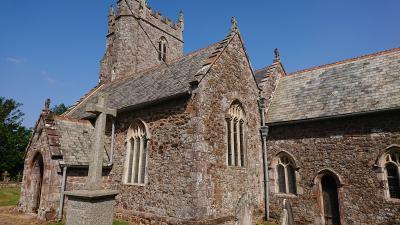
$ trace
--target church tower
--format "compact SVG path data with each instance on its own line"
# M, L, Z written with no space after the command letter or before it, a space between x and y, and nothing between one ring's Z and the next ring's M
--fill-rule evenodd
M161 16L161 13L153 10L147 5L146 0L117 0L117 13L111 5L108 17L108 31L105 55L101 61L100 78L100 83L107 83L120 78L133 75L137 73L169 62L179 57L183 56L183 41L184 19L182 11L179 15L178 21L172 22L169 18Z

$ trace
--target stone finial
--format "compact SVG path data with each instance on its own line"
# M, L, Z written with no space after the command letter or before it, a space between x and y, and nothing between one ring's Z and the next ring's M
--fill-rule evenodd
M45 102L45 106L44 110L45 112L49 112L50 110L50 106L51 102L50 98L47 98Z
M231 20L231 30L229 31L234 32L238 32L238 30L237 19L234 17L232 17Z
M280 54L278 48L275 48L274 53L275 57L274 55L274 61L272 62L280 62Z

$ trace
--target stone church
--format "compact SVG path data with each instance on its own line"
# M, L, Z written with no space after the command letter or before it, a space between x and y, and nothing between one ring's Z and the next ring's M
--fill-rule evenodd
M263 218L268 201L271 217L279 219L284 198L291 203L296 224L400 224L400 49L397 48L287 74L276 50L271 65L256 71L252 69L235 18L227 35L216 43L188 54L183 53L184 15L180 13L177 21L172 21L149 7L144 0L118 0L116 11L112 7L109 12L106 51L101 62L99 83L65 113L59 117L50 111L48 100L37 121L26 153L21 197L18 208L22 211L37 213L40 219L62 218L68 201L63 192L83 189L87 177L95 115L86 111L86 105L97 102L99 96L108 96L107 106L117 109L117 118L108 118L105 136L103 167L103 188L118 190L115 207L115 217L139 224L252 224Z

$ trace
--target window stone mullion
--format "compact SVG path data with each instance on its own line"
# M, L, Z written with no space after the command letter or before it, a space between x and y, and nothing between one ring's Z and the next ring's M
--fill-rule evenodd
M240 129L240 122L239 119L236 123L236 128L237 146L236 148L237 152L237 165L235 166L242 166L241 163L241 146Z
M127 142L126 148L127 152L126 150L127 153L125 159L126 157L125 164L125 174L123 179L125 183L130 183L129 176L130 172L130 168L129 166L131 162L130 160L132 152L132 145L131 140L130 138Z
M138 175L138 183L143 183L142 178L142 172L143 174L142 167L143 159L142 155L143 157L144 145L144 139L142 136L139 140L140 145L139 150L139 158Z
M231 133L228 135L231 135L231 166L234 166L235 164L234 153L235 149L234 144L234 120L233 117L230 121L231 129Z
M288 168L286 164L284 167L285 179L285 181L286 193L290 193L289 182L288 172Z

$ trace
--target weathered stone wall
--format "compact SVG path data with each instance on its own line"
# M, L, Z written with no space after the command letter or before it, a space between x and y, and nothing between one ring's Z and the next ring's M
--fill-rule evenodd
M138 72L146 70L165 63L158 59L158 42L162 36L167 40L167 62L175 59L183 55L183 23L176 22L175 26L172 21L147 7L141 9L139 1L133 0L120 0L118 3L118 10L115 22L115 32L107 37L107 47L105 55L102 61L100 75L102 80L107 82L113 79L132 75ZM129 2L129 8L126 3Z
M278 216L283 198L288 198L293 204L293 210L297 224L321 224L321 207L318 202L321 201L317 177L320 170L329 169L337 173L343 185L339 189L340 213L343 224L400 224L400 202L386 199L384 192L384 185L379 178L382 172L375 164L379 156L391 145L400 143L400 115L398 111L391 113L386 113L303 123L270 127L270 131L267 144L270 163L277 153L285 151L293 155L297 163L299 177L297 185L303 190L296 196L292 195L277 194L273 188L271 199L273 215ZM275 169L270 167L271 186L277 181L273 179Z
M261 143L259 133L260 118L257 104L258 90L239 37L237 34L222 54L202 80L193 97L196 101L197 113L193 120L198 122L195 129L198 141L194 149L197 185L194 194L197 204L196 218L216 218L226 216L236 217L240 220L242 216L256 216L262 208L263 199ZM245 112L245 167L232 167L227 165L227 143L226 116L231 105L235 100L241 103Z
M48 142L45 129L43 129L41 133L37 132L33 138L32 143L26 154L24 163L23 180L21 186L21 195L18 207L21 210L25 212L34 212L35 204L38 198L38 193L35 187L35 180L41 178L33 169L34 158L39 154L41 154L43 158L44 169L43 172L42 184L40 201L40 205L38 209L38 214L39 218L53 218L58 209L60 196L61 177L62 175L58 173L59 169L58 161L51 158Z
M116 200L117 210L123 210L133 215L140 215L155 218L170 217L174 218L187 219L192 218L195 212L194 189L195 180L193 178L193 155L191 154L194 143L193 137L196 135L190 121L192 114L192 110L188 104L188 97L182 98L147 107L119 114L116 123L116 129L114 157L114 165L110 173L111 188L120 192ZM139 119L145 123L149 132L148 136L149 140L147 156L147 169L146 173L147 183L144 185L131 185L123 184L123 180L125 160L127 152L126 145L126 139L129 126Z

